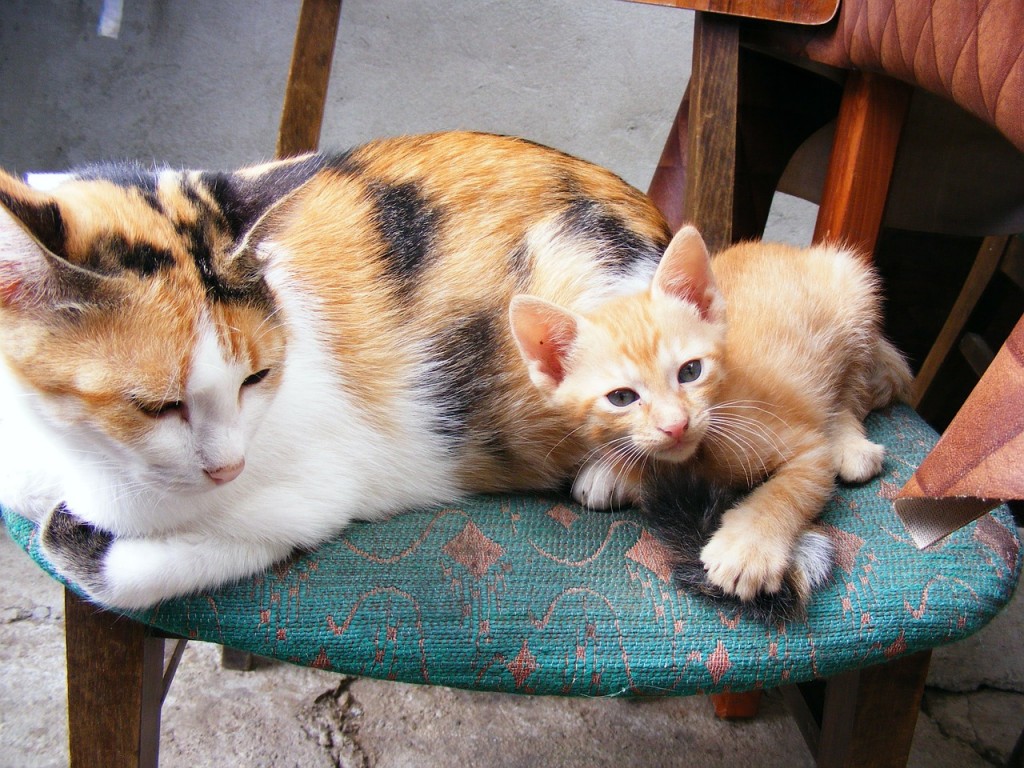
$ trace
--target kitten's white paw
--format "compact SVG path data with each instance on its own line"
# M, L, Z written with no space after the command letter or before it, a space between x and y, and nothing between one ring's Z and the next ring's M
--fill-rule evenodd
M596 461L584 465L580 470L572 487L572 497L583 506L593 509L605 509L634 503L638 497L638 493L624 473L618 471L606 461Z
M865 482L876 476L881 472L885 451L883 446L872 442L862 436L852 436L840 441L836 448L837 473L843 481L853 483Z
M702 550L701 555L709 581L722 589L725 593L735 595L745 601L751 600L760 593L775 593L780 589L789 563L792 542L765 537L755 526L747 525L741 516L734 516L731 520L726 517L722 526L711 538Z

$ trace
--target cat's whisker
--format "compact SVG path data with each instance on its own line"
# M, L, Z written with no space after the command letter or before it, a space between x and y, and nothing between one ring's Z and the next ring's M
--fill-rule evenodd
M727 426L745 430L749 435L761 437L767 443L781 456L785 457L788 447L777 431L760 419L736 411L735 407L753 407L741 405L735 406L730 404L728 407L718 406L709 410L711 423L723 427ZM774 417L787 429L789 425L778 416ZM770 413L759 407L753 409L762 413Z
M732 454L742 468L748 486L752 486L759 477L763 478L767 473L767 468L755 446L748 438L735 432L724 430L714 430L710 428L704 437L710 444ZM757 461L761 467L760 476L755 472L752 461Z
M709 423L709 427L721 432L729 431L745 436L749 442L749 446L755 450L760 446L759 454L767 450L774 452L783 461L788 453L788 447L782 437L759 421L720 416Z
M554 444L546 454L544 460L546 461L550 460L552 454L568 440L585 427L585 425L580 425L567 433Z

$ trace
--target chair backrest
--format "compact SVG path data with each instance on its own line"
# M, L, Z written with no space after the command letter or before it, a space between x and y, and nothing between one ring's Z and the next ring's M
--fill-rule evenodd
M821 27L767 25L751 31L752 40L780 53L846 69L857 69L885 74L945 98L994 127L1024 153L1024 4L1017 0L991 0L985 3L970 3L959 0L842 0L836 21Z

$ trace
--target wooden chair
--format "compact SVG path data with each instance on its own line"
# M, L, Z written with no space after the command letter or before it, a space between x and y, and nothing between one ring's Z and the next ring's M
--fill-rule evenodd
M996 160L1020 165L1024 141L1024 71L1018 34L1024 22L1024 8L1009 2L994 2L982 11L953 3L895 2L888 0L823 0L784 4L749 0L633 0L696 10L693 75L649 191L673 224L695 222L709 242L720 248L736 240L761 234L772 196L782 180L787 161L835 109L839 111L823 186L802 196L821 201L813 241L843 240L870 254L875 250L886 207L897 151L914 87L923 88L968 111L1007 138L1003 147L998 137L982 136L995 150ZM913 406L922 402L939 369L959 340L968 317L999 264L1012 275L1019 260L1020 240L1005 234L986 238L961 293L916 378ZM725 717L751 716L757 710L756 694L715 696L716 712ZM969 337L963 346L979 376L992 353ZM838 105L820 74L823 65L832 79L844 83ZM910 227L927 229L935 224L913 210ZM1016 191L1008 203L1024 213L1024 195ZM770 119L765 119L765 102L777 111ZM946 151L971 152L950 142ZM765 51L792 64L765 58Z
M634 513L587 514L561 499L529 497L472 499L456 507L420 511L380 524L354 526L335 542L297 557L252 580L124 616L97 610L67 590L66 621L71 760L74 766L156 765L158 752L159 709L180 653L165 654L166 636L203 640L317 667L390 679L524 693L574 695L663 695L746 690L783 686L820 765L901 765L906 762L931 648L969 634L987 622L1009 598L1020 572L1021 549L1012 520L1004 509L983 518L928 553L917 552L892 511L891 498L934 442L935 434L907 407L869 417L870 435L886 443L891 457L879 481L841 490L823 517L840 551L835 583L816 596L805 622L763 628L676 591L669 582L667 554ZM740 77L739 43L748 21L702 14L698 22L692 113L681 112L667 152L687 160L682 175L667 181L680 166L664 163L653 186L689 190L686 218L697 221L715 244L732 239L736 120L733 89L719 86ZM817 237L842 236L871 251L906 94L904 86L885 77L860 71L847 79ZM333 38L333 26L300 22L289 95L307 92L295 83L311 35ZM16 540L44 566L32 524L7 512L4 520ZM302 13L336 13L339 2L305 0ZM313 74L325 85L330 57L321 54ZM319 121L315 93L307 120ZM282 146L288 152L311 143ZM757 6L737 0L728 6Z

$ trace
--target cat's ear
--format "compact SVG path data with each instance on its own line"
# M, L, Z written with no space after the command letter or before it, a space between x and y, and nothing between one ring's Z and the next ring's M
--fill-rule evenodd
M238 241L250 232L267 213L305 183L324 167L325 159L322 155L311 154L228 173L216 172L203 172L201 178L220 208L234 240Z
M713 322L721 321L724 311L724 303L713 276L710 257L702 237L694 227L688 225L681 228L672 239L663 256L656 271L652 287L653 290L695 305L703 319Z
M0 307L17 310L48 309L75 309L86 303L94 303L104 292L107 279L100 275L76 266L65 260L62 255L67 235L64 218L56 201L45 193L33 189L17 179L0 171Z
M518 295L511 300L509 314L512 333L527 367L531 380L542 391L549 394L561 384L567 372L568 357L575 345L582 319L573 313L543 299L527 295Z

